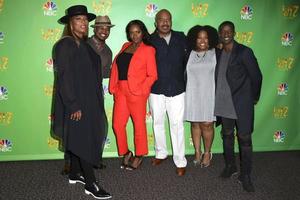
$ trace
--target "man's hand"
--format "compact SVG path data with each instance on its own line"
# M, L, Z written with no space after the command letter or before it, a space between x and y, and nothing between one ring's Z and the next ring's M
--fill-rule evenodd
M79 121L81 118L82 114L81 110L79 110L75 112L71 114L70 120L71 119L72 120Z

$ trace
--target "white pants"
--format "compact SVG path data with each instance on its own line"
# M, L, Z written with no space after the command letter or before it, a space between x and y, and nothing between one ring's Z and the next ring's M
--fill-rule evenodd
M155 148L156 158L161 159L165 159L168 155L165 131L165 119L166 111L169 119L171 139L173 152L173 161L177 167L186 167L187 163L185 156L185 140L183 119L184 111L184 99L185 93L172 97L167 97L163 95L159 95L151 93L149 98L150 108L153 120L153 125L155 140Z

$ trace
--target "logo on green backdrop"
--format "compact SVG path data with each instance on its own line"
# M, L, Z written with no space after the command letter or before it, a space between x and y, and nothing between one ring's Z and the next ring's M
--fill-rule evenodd
M100 0L97 2L94 0L92 4L93 9L95 13L104 15L108 15L112 7L112 0Z
M13 114L12 112L0 112L0 124L7 125L9 125L10 124L12 120Z
M146 6L145 13L146 11L146 16L150 17L154 17L158 11L158 6L154 4L149 4Z
M253 12L253 10L251 6L247 5L246 5L241 9L240 13L241 15L241 19L244 20L252 20Z
M8 91L6 87L2 86L0 86L0 100L7 100L8 98Z
M57 8L57 6L53 1L49 0L45 3L44 2L43 8L45 17L46 16L56 16Z
M288 84L286 83L280 83L278 86L277 91L277 93L279 96L283 96L287 95L288 89Z
M287 17L291 19L295 18L297 16L299 9L299 5L292 5L284 6L283 4L282 9L283 16Z
M3 44L4 42L4 32L0 31L0 44Z
M4 57L0 57L0 71L3 70L7 70L8 62L9 61L8 57L2 56Z
M280 106L278 107L274 107L273 112L273 114L274 118L279 119L287 118L288 116L288 106Z
M294 38L293 34L289 32L287 32L283 34L281 38L282 45L285 46L292 46L292 42Z
M192 11L192 12L195 17L205 17L209 14L208 13L209 4L205 3L204 4L200 3L196 4L198 3L195 4L193 2L191 7Z
M6 139L0 139L0 152L7 152L12 151L12 142L10 140Z
M275 143L283 143L286 136L286 134L282 131L277 131L274 133L273 140Z
M53 72L53 59L51 58L49 58L46 62L45 64L47 72L48 71L49 72Z
M3 9L4 3L4 0L0 0L0 13Z
M293 68L295 59L294 57L289 57L285 58L278 58L277 61L277 66L280 70L287 71L291 70Z

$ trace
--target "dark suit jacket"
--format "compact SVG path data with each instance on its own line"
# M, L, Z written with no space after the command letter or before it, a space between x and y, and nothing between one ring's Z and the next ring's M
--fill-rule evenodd
M257 60L253 52L250 48L238 43L234 40L234 45L231 54L226 74L227 80L231 91L233 102L238 119L237 120L237 124L238 132L243 133L249 133L253 132L254 118L254 106L258 101L260 97L261 88L262 82L262 74L259 68ZM221 50L217 50L217 57L218 61L220 60ZM216 81L218 75L219 67L219 61L218 63L216 69Z

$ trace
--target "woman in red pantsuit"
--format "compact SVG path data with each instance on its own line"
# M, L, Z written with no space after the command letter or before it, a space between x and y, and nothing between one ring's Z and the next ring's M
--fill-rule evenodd
M154 83L157 78L157 73L155 57L155 50L148 41L149 35L146 27L142 21L138 20L132 20L126 27L126 31L128 42L125 43L119 53L115 58L112 65L111 73L109 83L109 92L114 95L113 120L113 127L117 142L118 150L118 154L124 158L121 167L129 170L136 169L141 165L143 156L148 154L146 123L146 105L152 84ZM133 154L128 148L126 126L130 115L133 121L134 129L135 156L132 160Z

